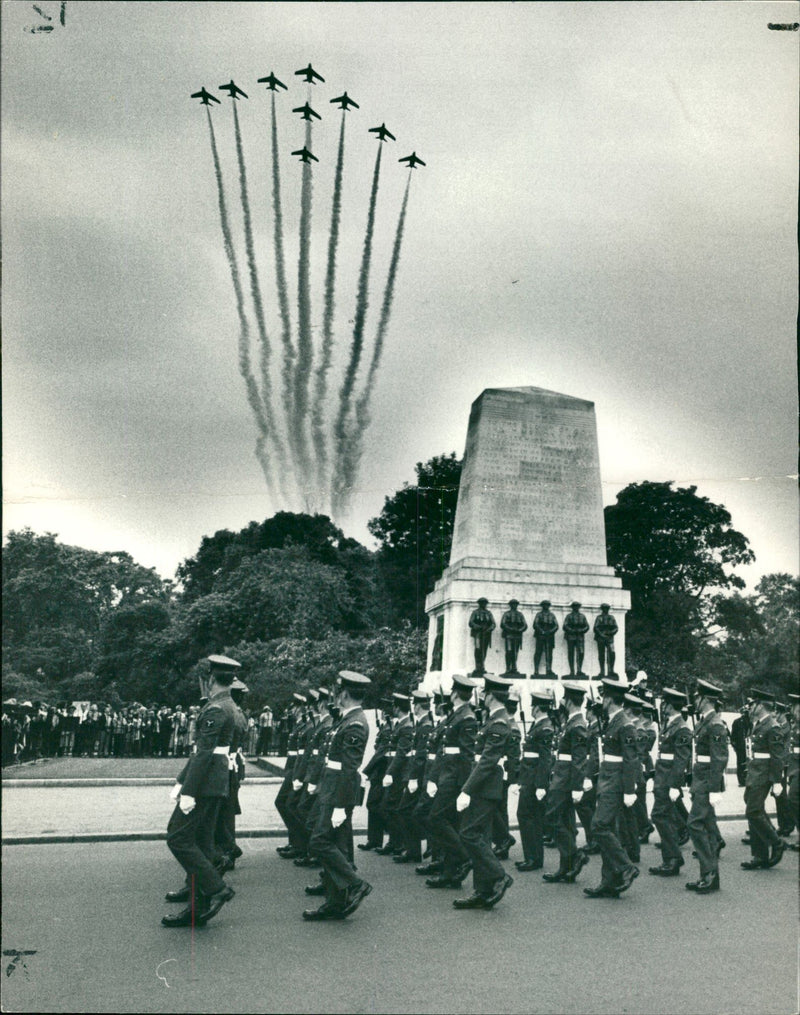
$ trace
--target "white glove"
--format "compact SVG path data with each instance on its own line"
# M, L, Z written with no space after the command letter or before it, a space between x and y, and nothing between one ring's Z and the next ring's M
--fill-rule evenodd
M672 802L676 802L681 796L680 789L672 787L674 788L670 788L668 792L669 798Z
M577 791L572 791L571 795L574 803L578 803L583 795L583 790Z
M292 786L294 791L297 792L302 789L302 781L298 780L293 780Z
M535 793L536 799L539 801L543 800L546 794L546 788L536 788Z
M510 783L509 786L509 793L514 795L518 795L520 791L520 786L516 783Z
M418 780L414 779L413 780L409 780L408 785L408 792L413 795L417 792L418 788Z
M183 794L180 795L179 802L179 806L182 812L187 815L195 808L196 802L194 797Z
M635 803L637 798L635 792L630 794L623 794L623 800L625 807L632 807Z
M712 793L709 793L709 801L712 806L716 806L722 800L723 796L723 792L716 792Z
M343 824L346 819L346 810L343 808L334 808L332 812L331 819L332 826L336 828Z
M468 808L470 804L470 797L468 794L461 792L458 797L456 804L458 812L461 812Z
M775 783L772 787L772 795L777 798L783 793L783 785L780 783Z
M307 790L309 795L313 795L315 794L317 790L317 786L314 784L308 784Z
M428 781L426 785L426 792L428 796L432 798L435 797L437 790L437 786L433 781Z
M646 781L646 793L652 793L653 791L654 782L653 778L648 778Z
M393 776L388 774L384 776L382 783L383 787L390 787L393 783Z
M180 795L181 789L181 783L176 782L172 789L170 793L170 799L174 801L177 800Z
M593 784L591 779L585 778L583 781L583 789L584 793L589 791L593 788Z

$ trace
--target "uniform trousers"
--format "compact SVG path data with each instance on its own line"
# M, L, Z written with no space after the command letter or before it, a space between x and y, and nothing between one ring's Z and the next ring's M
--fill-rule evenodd
M456 805L458 791L440 787L433 799L429 813L429 827L443 853L443 876L452 877L458 868L470 860L459 833L460 820Z
M498 800L493 818L492 827L492 840L496 845L503 846L511 839L510 835L508 813L508 782L503 782L503 794L502 799Z
M751 843L751 851L754 859L768 860L770 848L779 844L780 839L765 810L765 804L772 785L767 782L761 782L755 785L750 784L746 786L744 791L745 815L748 821Z
M236 849L235 832L235 824L236 816L241 813L238 796L239 782L237 772L233 771L229 773L229 796L222 799L218 811L214 836L215 854L218 858L221 854L230 854Z
M186 815L177 804L167 826L167 846L186 872L187 882L194 891L207 897L225 888L225 883L213 865L214 853L214 833L217 815L222 797L198 797L192 811Z
M310 851L322 864L322 879L326 889L326 897L329 904L338 906L342 903L348 888L360 882L352 861L353 852L352 835L352 817L353 807L345 808L346 816L345 821L337 827L333 827L331 819L334 808L329 802L319 802L315 826L310 841Z
M623 806L619 815L618 824L618 837L632 863L638 863L640 859L640 849L639 826L636 811L636 803L629 807Z
M366 800L368 824L367 829L367 845L374 847L382 847L385 831L385 824L380 810L381 798L383 794L382 777L375 776L371 781Z
M587 845L593 841L592 825L596 806L597 794L597 785L595 780L593 780L591 789L583 793L575 808L578 818L584 830Z
M298 790L291 790L286 799L285 811L290 843L301 852L307 853L309 846L309 834L306 825L306 813L303 809L304 799L307 795L305 784Z
M286 826L289 834L289 844L295 846L292 840L291 817L287 806L289 797L293 791L292 786L292 777L287 775L281 785L275 799L275 806L283 822Z
M693 786L691 796L692 803L688 823L688 828L699 863L701 877L709 876L718 869L718 848L720 837L714 808L710 802L708 790L704 787Z
M426 840L432 855L437 856L441 854L441 850L431 828L429 817L433 800L423 788L417 795L418 799L413 812L413 822L419 832L420 838Z
M543 842L545 825L547 818L547 797L540 801L536 797L534 786L521 786L519 794L517 815L524 860L539 865L543 865L544 859L544 846Z
M392 785L384 788L380 806L380 814L389 833L389 845L400 850L405 846L404 828L398 812L401 804L405 783L399 780L395 780Z
M602 871L601 880L603 884L614 884L618 875L631 865L631 859L621 843L617 833L618 822L623 811L627 810L624 806L622 785L618 780L605 780L601 777L598 784L597 804L592 825L592 833L594 840L600 849L602 860Z
M571 794L567 789L556 789L549 792L547 798L547 822L552 822L555 828L555 840L560 857L559 870L568 871L574 867L577 851L577 827L575 817L575 808Z
M790 835L794 829L796 824L796 817L789 800L787 789L787 781L784 777L783 783L784 791L775 800L778 828L783 835Z
M683 863L683 858L679 843L678 818L675 804L669 797L669 787L665 785L654 789L654 800L651 815L652 820L660 837L662 858L664 863L676 861Z
M406 784L405 788L396 812L404 847L412 857L421 859L421 839L425 837L423 831L414 819L414 812L421 793L419 789L411 795Z
M505 871L492 849L492 828L493 818L497 808L497 801L472 796L470 805L462 814L460 833L461 841L473 868L473 886L476 893L487 896L496 882L505 876Z

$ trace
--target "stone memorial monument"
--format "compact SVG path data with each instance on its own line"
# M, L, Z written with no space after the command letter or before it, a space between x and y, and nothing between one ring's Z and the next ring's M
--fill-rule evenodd
M472 672L476 667L469 622L478 600L486 599L486 608L502 615L513 599L523 614L538 615L545 600L561 629L574 601L580 603L590 631L604 604L613 610L618 627L616 669L624 674L624 620L631 599L607 563L598 447L594 403L535 387L484 390L471 408L449 565L426 600L429 628L427 682L448 685L452 672ZM534 624L520 633L521 641L513 661L521 679L534 676L534 653L548 650ZM568 674L567 642L560 636L554 639L551 674L539 673L537 687L552 687L555 677ZM482 663L487 672L501 674L509 668L504 637L487 644ZM588 668L594 676L594 659Z

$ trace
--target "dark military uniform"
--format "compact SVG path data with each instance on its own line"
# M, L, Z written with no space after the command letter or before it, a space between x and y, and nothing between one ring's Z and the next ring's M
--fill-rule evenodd
M309 790L310 786L316 787L321 775L320 755L334 721L330 715L325 715L314 727L303 755L293 774L293 780L303 782L301 790L290 799L290 806L296 821L296 839L299 849L306 854L306 859L296 858L294 863L299 866L311 865L312 860L309 851L311 829L309 825L309 820L314 801L314 795Z
M690 763L692 754L692 733L685 719L679 712L670 719L661 737L654 775L654 801L651 816L660 837L663 867L682 866L684 861L679 843L680 825L674 801L670 798L670 790L681 790L685 783L687 767Z
M688 825L691 838L700 866L701 881L718 877L718 855L721 838L716 820L715 810L709 799L710 793L721 793L724 789L724 776L728 760L728 733L720 714L712 710L698 721L694 731L694 765L692 770L691 797L692 802Z
M423 778L427 759L428 745L433 729L433 723L429 714L424 714L415 725L412 749L406 754L401 775L404 791L397 811L397 815L405 851L405 857L410 860L421 861L422 857L421 840L426 834L419 824L415 822L414 814L417 804L425 794ZM412 793L408 783L415 783L416 787Z
M430 825L429 817L433 799L428 791L428 783L438 786L438 774L443 758L443 739L446 727L447 719L443 719L432 727L428 740L425 764L420 777L420 789L413 813L413 825L418 831L420 838L426 838L433 858L437 859L442 854Z
M505 877L504 869L492 850L491 835L493 814L503 794L503 771L502 762L510 747L512 737L510 719L505 708L498 707L489 717L477 735L475 743L474 767L460 791L470 797L469 807L463 812L460 829L460 837L473 868L473 883L475 895L489 896L494 886Z
M745 813L748 821L753 859L767 863L770 859L770 850L781 853L783 847L782 842L766 813L765 804L772 786L781 782L786 748L784 734L773 715L767 713L754 723L750 739L747 781L744 793Z
M242 812L239 802L239 786L244 777L244 763L240 751L247 735L248 727L247 719L240 707L234 702L236 713L236 726L232 737L228 762L229 768L229 794L220 804L215 832L215 857L218 862L224 859L233 861L236 855L242 855L237 849L235 835L235 817Z
M547 790L553 765L552 749L555 731L549 716L544 715L530 725L523 748L519 770L519 780L520 790L517 811L517 816L525 865L533 869L542 868L544 861L544 832L547 809L546 797L540 800L536 797L536 790Z
M400 853L406 845L403 823L399 811L407 781L405 775L407 756L414 751L414 726L412 716L408 713L398 720L394 727L389 749L387 753L388 764L384 778L389 777L393 780L389 786L384 786L380 809L382 818L389 833L389 842L380 852L393 853Z
M596 808L592 826L592 835L600 850L602 861L601 888L613 891L618 885L621 876L632 867L632 862L618 838L617 827L624 808L623 796L635 794L637 780L640 767L635 728L622 709L610 719L602 736Z
M373 755L364 770L364 776L371 782L366 801L368 819L367 842L358 847L368 849L382 847L385 826L380 807L383 794L382 782L389 765L388 753L390 748L393 727L391 719L386 719L379 727L374 744Z
M588 735L586 719L580 710L570 715L565 724L559 743L547 799L547 820L555 826L555 840L560 856L559 871L566 874L574 869L577 856L575 806L572 796L573 792L582 792L588 765Z
M431 832L443 851L442 881L453 883L458 872L469 864L470 859L459 834L459 817L456 806L456 800L473 767L477 722L473 709L465 702L454 710L443 725L441 762L437 769L436 793L430 808L428 821Z
M202 902L198 895L206 898L225 889L225 883L214 866L214 832L220 803L230 793L229 754L237 723L237 708L227 688L214 694L198 715L196 750L188 759L178 779L181 786L180 795L195 798L195 807L186 815L177 803L169 822L167 832L167 846L184 869L194 898L189 900L193 912L201 910Z

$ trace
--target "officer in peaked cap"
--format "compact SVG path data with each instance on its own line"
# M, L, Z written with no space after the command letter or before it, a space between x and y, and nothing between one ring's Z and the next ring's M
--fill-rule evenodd
M399 777L405 788L397 811L405 848L403 852L393 858L396 863L421 862L422 858L421 840L427 836L426 828L414 818L416 807L425 794L421 790L427 758L429 738L434 728L430 713L430 698L428 692L421 688L416 688L411 695L414 729L412 746L402 761L402 769L395 757L389 770L399 769Z
M681 797L687 770L691 763L692 753L692 733L682 712L687 702L686 694L666 686L662 691L662 706L664 718L664 728L660 740L658 756L655 763L653 790L654 799L651 816L659 835L662 860L660 865L649 868L649 873L654 876L671 877L678 876L684 861L680 846L680 820L676 806Z
M505 704L513 682L509 679L487 674L484 679L485 706L487 717L475 740L475 752L472 769L457 798L456 807L463 815L460 827L461 840L471 862L473 873L473 894L467 898L453 900L453 906L458 909L490 909L499 901L513 882L492 850L492 827L495 810L503 795L503 777L502 760L510 749L512 735L509 717Z
M336 696L340 711L340 719L331 738L325 767L318 789L318 811L308 850L322 863L322 880L325 890L325 902L316 910L303 911L303 919L310 921L340 920L353 913L373 887L358 875L353 864L352 811L359 801L361 781L359 772L369 736L369 728L362 706L363 699L371 684L368 677L353 671L339 671L336 688Z
M452 685L449 698L453 710L444 724L441 743L441 761L436 770L436 779L428 778L426 790L432 801L428 817L429 830L442 851L442 871L425 880L427 888L435 889L460 886L470 869L471 861L459 834L460 818L457 806L458 796L473 767L477 722L471 701L477 681L461 673L452 675Z
M686 888L701 895L720 890L719 855L724 843L717 824L715 806L721 799L724 788L724 775L728 759L728 733L718 709L722 693L720 688L706 680L697 679L694 699L695 712L698 717L694 731L694 749L695 757L692 773L691 793L692 803L688 826L700 867L700 879L686 883Z
M785 846L766 813L765 804L770 791L776 798L783 793L782 777L785 751L785 738L773 713L773 695L760 689L754 689L751 693L754 700L751 712L752 728L750 739L751 748L744 796L752 859L741 864L745 870L755 870L775 866L782 857Z
M234 868L236 860L243 854L236 842L236 816L240 814L239 787L245 776L245 766L243 750L248 732L248 721L241 707L243 697L250 690L238 676L235 676L229 688L236 707L236 725L231 741L229 753L229 793L221 802L217 817L214 836L215 852L215 867L221 875Z

